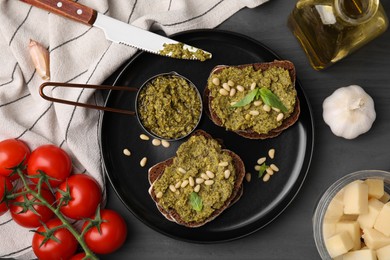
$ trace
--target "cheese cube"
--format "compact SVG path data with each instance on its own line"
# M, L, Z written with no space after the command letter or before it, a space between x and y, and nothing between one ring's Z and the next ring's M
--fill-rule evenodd
M390 245L380 248L376 251L378 259L379 260L389 260L390 258Z
M367 228L373 228L378 215L382 209L384 205L384 203L374 198L373 198L368 201L368 213L359 215L357 219L362 229Z
M386 203L390 201L390 194L386 192L385 192L383 196L379 199L381 202Z
M334 235L335 233L336 235L336 223L332 222L330 222L324 221L323 226L323 237L326 239Z
M380 199L384 194L384 181L379 179L367 179L364 181L368 186L368 194L370 198L375 198Z
M343 202L342 200L336 197L334 197L328 206L327 210L323 219L331 222L335 222L339 220L342 216L344 211L344 207Z
M336 223L336 232L339 233L344 231L348 232L348 233L352 239L352 240L354 244L352 249L355 250L357 250L361 248L361 242L360 238L361 236L360 227L357 221L344 221Z
M376 252L370 249L363 249L361 250L360 250L349 252L343 255L343 260L377 260L376 253Z
M379 214L374 225L374 228L379 231L385 235L389 237L390 235L390 202L387 202L382 208L382 209Z
M363 236L362 236L367 247L373 250L376 250L380 248L385 246L390 245L390 237L385 236L385 235L378 231L372 228L366 228L368 229L363 229Z
M345 189L343 198L344 208L344 214L364 214L368 212L368 188L367 184L361 181L354 181L346 186L344 189Z
M334 258L341 255L346 253L351 249L353 248L354 244L348 232L344 231L343 231L325 240L326 247L330 256Z

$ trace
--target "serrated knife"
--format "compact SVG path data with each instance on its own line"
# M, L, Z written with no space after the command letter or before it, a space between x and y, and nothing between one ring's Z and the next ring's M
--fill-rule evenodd
M21 0L21 1L56 14L76 21L87 25L97 27L103 30L107 39L117 43L125 44L138 49L157 54L174 58L201 60L211 58L211 53L203 50L174 40L137 27L115 19L98 12L91 8L69 0ZM170 51L166 51L165 46L172 46L176 48L180 48L180 53L186 53L177 55Z

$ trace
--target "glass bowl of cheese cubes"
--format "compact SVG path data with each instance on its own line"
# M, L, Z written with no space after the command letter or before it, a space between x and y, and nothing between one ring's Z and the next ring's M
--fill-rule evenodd
M313 219L313 229L315 244L322 259L351 260L390 260L390 172L377 170L365 170L348 174L338 180L327 189L320 199L314 212Z

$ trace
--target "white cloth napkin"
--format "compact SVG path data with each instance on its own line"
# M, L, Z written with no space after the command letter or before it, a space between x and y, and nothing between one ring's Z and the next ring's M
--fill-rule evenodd
M60 146L72 156L74 172L84 172L93 176L103 188L105 184L102 166L99 143L98 125L102 115L100 111L48 102L39 96L38 89L43 82L37 73L29 56L28 47L30 39L40 42L50 53L50 61L51 81L94 84L100 84L138 50L123 45L112 43L106 40L101 30L71 21L16 0L0 0L0 139L15 138L23 140L33 149L40 145L50 143ZM79 3L89 6L100 12L144 29L163 30L167 35L186 30L202 28L213 28L244 7L253 8L269 0L117 0L113 1L105 0L96 1L88 0L80 0ZM35 258L31 248L32 232L15 224L8 213L0 217L0 258L11 258L28 259ZM48 95L86 103L96 103L102 105L103 101L100 93L85 89L70 89L56 88L46 90Z

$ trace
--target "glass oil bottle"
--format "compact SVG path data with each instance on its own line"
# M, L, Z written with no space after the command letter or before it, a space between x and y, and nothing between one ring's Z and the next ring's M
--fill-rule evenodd
M288 25L291 30L299 41L307 55L311 64L314 69L319 70L323 69L342 59L354 51L358 49L386 31L388 24L388 19L382 6L378 0L299 0L288 19Z

